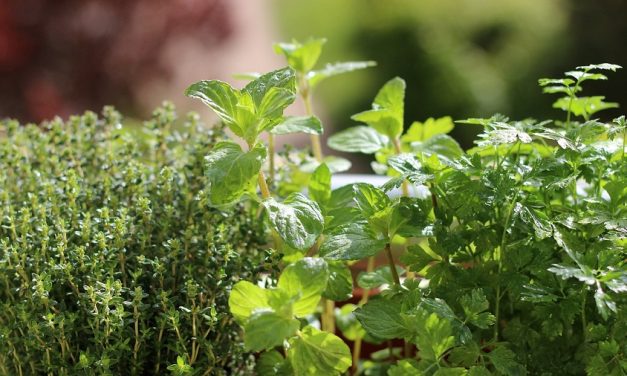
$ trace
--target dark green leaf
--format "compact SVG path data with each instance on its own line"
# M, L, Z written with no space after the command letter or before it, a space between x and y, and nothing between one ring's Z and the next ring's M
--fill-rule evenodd
M353 281L351 271L344 263L338 262L332 262L328 264L329 270L329 276L326 289L323 294L325 298L336 301L343 301L351 298L353 290Z
M385 245L385 241L381 239L377 239L372 231L366 223L362 222L348 222L350 223L335 227L330 233L325 234L325 238L320 247L320 255L331 260L357 260L374 255L381 251Z
M369 301L368 303L353 312L362 325L366 332L376 338L385 339L402 338L408 335L408 331L404 321L401 317L401 304L398 300L394 300L382 298L376 298Z

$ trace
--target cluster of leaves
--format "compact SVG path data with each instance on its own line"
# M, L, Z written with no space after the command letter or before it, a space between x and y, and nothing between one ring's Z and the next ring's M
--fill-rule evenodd
M412 123L404 133L404 80L395 77L383 86L375 98L371 109L352 116L361 124L332 136L328 145L336 150L375 154L374 170L391 178L382 187L358 183L331 190L332 169L318 158L307 181L308 194L273 192L266 183L265 172L274 173L263 161L274 152L260 141L258 124L275 124L262 129L270 132L289 120L280 114L289 101L281 102L269 122L256 106L255 121L237 121L241 105L223 105L231 94L198 88L220 85L215 80L192 86L188 94L207 102L235 133L256 135L247 141L250 150L229 154L219 146L206 157L212 192L232 192L226 202L240 202L246 195L251 206L259 208L274 237L273 251L283 256L283 269L278 279L266 279L264 288L255 279L235 284L229 302L232 313L243 328L246 349L261 352L256 371L262 375L330 375L351 372L372 375L482 375L563 374L620 375L627 371L624 304L627 281L625 261L627 245L627 165L625 156L626 120L622 117L606 123L590 117L599 110L613 106L599 97L578 97L583 81L607 78L598 71L619 69L615 64L583 66L565 74L570 78L540 80L546 92L566 94L554 104L567 112L566 121L511 121L500 115L487 119L469 119L460 123L483 127L476 147L464 152L448 134L455 125L449 117ZM321 44L314 41L304 44L278 45L292 67L261 75L231 97L235 98L258 86L256 103L269 103L279 89L286 94L297 91L290 78L302 79L318 57ZM345 304L330 312L328 307L351 298L354 283L349 266L361 259L368 259L369 268L356 279L364 294L358 304ZM388 343L388 349L361 360L361 342ZM389 264L375 269L373 260L381 253ZM338 336L353 342L352 353ZM260 194L255 195L254 180L259 184ZM231 173L223 174L227 159ZM391 194L402 186L402 196Z
M206 189L210 178L205 176L204 158L214 147L221 129L207 130L193 113L179 121L171 105L165 105L141 128L122 128L119 114L110 108L104 109L102 118L91 112L65 121L57 119L39 126L7 121L0 125L0 314L0 375L70 374L133 375L167 373L248 374L254 360L245 352L238 326L228 311L228 293L237 279L259 279L259 272L272 270L272 259L262 248L266 235L254 217L241 205L234 206L228 216L210 207L212 193Z

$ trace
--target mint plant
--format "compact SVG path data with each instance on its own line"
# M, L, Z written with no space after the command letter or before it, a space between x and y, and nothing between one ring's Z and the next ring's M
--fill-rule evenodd
M294 193L283 199L268 196L261 166L266 148L258 142L249 143L248 158L229 159L246 165L247 188L228 190L237 193L225 201L234 202L245 190L263 210L263 219L275 235L272 248L284 257L281 274L263 286L254 280L237 282L229 300L231 311L243 328L246 349L261 352L256 369L259 374L341 374L350 370L354 374L423 375L618 374L626 373L624 304L627 287L627 270L624 263L627 240L625 138L626 124L624 116L607 123L590 117L598 111L616 106L599 96L579 97L584 81L607 78L597 70L618 70L616 64L587 65L565 74L570 78L539 80L545 92L566 94L554 106L567 112L566 121L510 120L500 114L487 119L469 119L457 123L483 127L475 148L465 151L447 134L456 126L449 117L415 122L404 132L404 81L396 77L384 85L374 99L372 109L353 115L353 120L363 123L329 137L329 146L337 150L375 154L374 170L391 178L381 187L359 182L331 191L331 168L320 163L309 179L308 194ZM349 300L353 287L350 264L367 258L369 268L356 279L364 294L358 304L345 304L335 308L335 327L324 323L330 319L326 302ZM303 74L315 61L321 43L310 41L312 55L293 53L298 47L284 47L292 66ZM388 349L361 360L361 343L387 344ZM230 180L225 176L211 181L219 193ZM219 148L207 157L209 173L213 170ZM255 173L259 178L260 198L251 194ZM213 96L212 103L220 103L219 93L192 94L194 97ZM384 254L388 265L376 266L377 255ZM402 186L403 196L391 197L388 192ZM352 352L334 332L353 342ZM319 319L323 323L321 331L311 324Z

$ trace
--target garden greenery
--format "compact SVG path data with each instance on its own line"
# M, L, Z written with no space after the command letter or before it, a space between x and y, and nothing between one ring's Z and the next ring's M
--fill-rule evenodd
M187 118L183 133L173 128L175 115L170 105L156 111L140 138L119 127L120 115L108 108L100 119L94 114L23 127L12 121L2 123L0 186L0 374L194 374L327 375L353 374L376 375L620 375L627 372L625 302L627 287L627 174L626 151L627 121L624 116L607 122L595 117L598 111L618 106L601 96L581 96L583 84L621 68L611 64L580 66L561 78L539 80L546 93L560 95L553 107L566 111L563 121L510 120L503 116L459 121L456 126L482 127L475 147L465 152L448 134L457 124L447 117L405 124L405 81L397 76L386 83L375 96L371 107L351 117L357 124L328 138L331 149L374 155L373 170L390 178L382 187L360 182L331 190L332 174L349 168L346 159L322 155L318 137L324 130L311 105L311 91L323 78L372 66L372 62L338 63L314 70L325 40L276 44L275 50L286 57L289 67L254 76L241 90L218 80L199 81L185 92L208 105L235 137L230 141L218 130L203 131L194 115ZM275 152L275 138L292 132L313 135L311 150ZM307 108L304 116L289 117L282 114L299 96ZM378 344L383 350L365 355L363 343ZM362 260L367 270L353 279L353 267Z
M412 123L404 132L405 81L396 77L385 84L375 96L371 108L352 116L360 124L329 137L329 146L335 150L375 154L374 171L389 176L389 182L380 187L360 182L331 191L332 170L312 147L318 163L305 162L296 179L307 187L284 194L280 182L267 183L265 160L275 156L259 137L264 133L322 133L317 119L283 117L282 112L299 95L308 100L308 89L318 75L311 73L323 43L313 39L306 43L278 44L277 49L287 57L289 67L258 76L241 90L219 81L202 81L189 87L187 95L204 101L246 146L232 141L219 142L206 157L209 203L222 209L244 200L259 208L273 236L272 251L284 256L281 274L263 285L254 279L242 280L233 287L229 300L230 311L243 329L245 348L260 353L256 370L259 375L331 375L349 372L373 375L481 375L564 374L617 375L627 372L624 305L627 286L625 259L627 227L627 165L625 155L627 124L624 116L608 122L593 117L598 111L617 106L600 96L580 96L585 81L606 79L604 72L621 68L611 64L580 66L560 79L540 79L544 92L560 94L553 107L566 111L565 121L510 120L500 114L487 119L468 119L457 124L482 127L475 147L464 152L448 134L455 125L449 117ZM364 292L359 303L331 307L350 298L354 289L350 266L360 259L368 260L368 270L356 280ZM362 342L387 344L388 349L360 360ZM374 260L381 253L388 263L377 268ZM399 187L403 193L399 198L387 194Z
M0 130L0 375L141 375L179 373L191 368L201 375L249 374L254 360L244 351L238 326L228 312L228 293L237 279L258 279L258 272L271 270L272 258L261 248L265 238L264 230L250 213L240 205L234 206L228 216L209 207L210 193L204 171L204 156L211 152L221 130L205 130L195 114L178 121L171 104L155 110L154 117L135 132L121 127L119 114L110 108L105 108L102 118L91 112L65 120L56 119L41 126L21 125L14 121L3 122Z

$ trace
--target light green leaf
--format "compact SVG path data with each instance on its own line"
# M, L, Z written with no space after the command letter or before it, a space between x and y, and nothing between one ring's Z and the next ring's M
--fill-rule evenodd
M322 50L323 45L326 43L326 39L322 38L311 38L303 43L294 40L290 43L278 43L274 45L274 49L277 54L283 54L287 59L289 66L300 73L307 73L313 68L318 60Z
M406 85L403 79L396 77L385 84L380 90L375 98L372 106L372 110L362 112L352 116L352 120L364 122L372 127L382 134L386 135L392 139L401 135L403 131L404 104L405 90Z
M609 70L614 72L618 69L619 69L623 68L619 65L607 63L603 63L599 64L592 64L583 66L579 66L575 69L585 70L585 71L597 69L602 70Z
M343 336L350 341L354 341L358 338L363 338L366 334L365 330L364 330L354 314L354 310L358 307L353 304L346 304L340 308L335 308L335 315L338 329L341 331Z
M328 167L325 163L321 163L316 169L311 176L309 183L308 190L309 195L323 208L327 205L331 197L331 172Z
M307 74L307 78L309 82L310 87L315 87L319 83L325 79L329 77L353 71L363 69L370 67L376 66L376 62L372 61L356 61L352 62L338 62L340 63L327 64L322 70L312 71Z
M335 301L343 301L351 298L353 290L353 281L351 272L347 265L340 262L332 262L328 264L329 272L329 276L326 289L323 293L323 297Z
M445 318L440 317L435 313L430 313L423 309L418 309L414 322L416 334L415 340L420 350L420 358L435 361L439 361L440 357L449 349L455 345L455 338L452 334L452 329L449 321Z
M272 87L267 91L257 109L257 115L261 118L277 118L281 116L284 109L292 103L295 99L295 92L285 89L277 87ZM275 121L270 123L275 124Z
M277 289L287 292L289 296L298 297L294 303L293 310L294 315L298 317L302 317L314 312L317 306L323 292L325 291L329 275L328 265L323 259L306 257L286 267L279 278Z
M612 102L604 102L605 96L592 96L590 97L580 97L572 99L572 104L570 97L563 97L554 102L553 107L565 111L569 111L577 116L582 116L586 117L604 109L614 108L618 108L618 103Z
M330 136L327 142L329 147L335 150L347 152L358 152L368 154L374 153L387 146L389 141L388 137L381 134L372 128L364 126L355 126Z
M238 144L228 141L224 141L216 144L210 154L206 156L206 175L210 185L209 198L211 204L217 206L231 204L239 200L244 193L249 192L254 192L256 185L256 179L262 164L266 156L266 151L264 147L260 145L255 146L251 151L244 152Z
M295 376L308 375L339 375L346 371L352 364L350 349L342 340L333 334L327 332L323 332L310 326L306 326L302 331L300 336L291 340L287 356L291 363Z
M372 217L377 213L384 211L392 205L391 201L385 192L367 183L358 183L353 185L354 195L354 200L360 210L366 218Z
M292 318L287 318L276 313L270 309L258 310L251 315L244 327L244 344L246 349L250 351L256 352L282 345L284 340L289 337L293 336L300 327L300 322Z
M325 234L325 238L320 247L320 255L325 258L331 260L357 260L374 255L381 251L385 245L385 241L381 239L377 239L367 223L363 222L350 222L339 226L335 228L329 233Z
M227 83L216 80L204 80L193 84L185 90L185 95L189 97L200 99L205 104L209 107L228 125L235 123L236 111L236 107L238 102L239 92Z
M392 366L388 371L387 376L422 376L425 374L419 368L417 361L413 359L404 359L397 362L397 364Z
M357 280L359 286L365 289L372 289L377 288L385 284L391 285L395 283L391 270L389 266L383 266L378 268L372 272L363 272L358 275ZM397 265L395 267L399 276L402 276L405 272L403 268Z
M422 142L427 140L436 135L440 135L449 133L455 127L451 117L447 117L437 118L439 119L429 118L423 123L414 121L405 134L401 137L401 141L408 143L417 141Z
M398 300L394 300L383 298L376 298L369 301L368 303L353 312L362 325L366 332L374 337L381 339L385 339L402 338L408 334L408 328L406 328L404 320L401 317L401 304Z
M256 108L261 108L262 103L270 91L274 89L284 89L290 92L295 93L296 88L295 83L295 72L289 68L283 68L278 70L277 70L263 74L263 75L247 84L241 91L250 95Z
M231 291L229 298L229 307L231 313L240 324L245 322L250 316L255 309L266 308L270 307L265 290L262 288L247 281L240 281L236 283Z
M281 135L295 133L315 134L319 135L323 133L322 125L319 119L315 116L289 116L284 118L282 122L275 126L271 131L272 134Z
M451 136L440 134L442 135L436 135L423 142L417 143L412 143L411 147L414 152L422 153L426 156L437 155L442 160L450 164L455 161L463 155L463 150L457 142Z
M323 229L324 219L317 204L300 193L293 193L286 198L281 204L272 198L264 200L263 204L267 210L271 225L284 241L287 245L296 250L305 250L310 248L316 241Z

